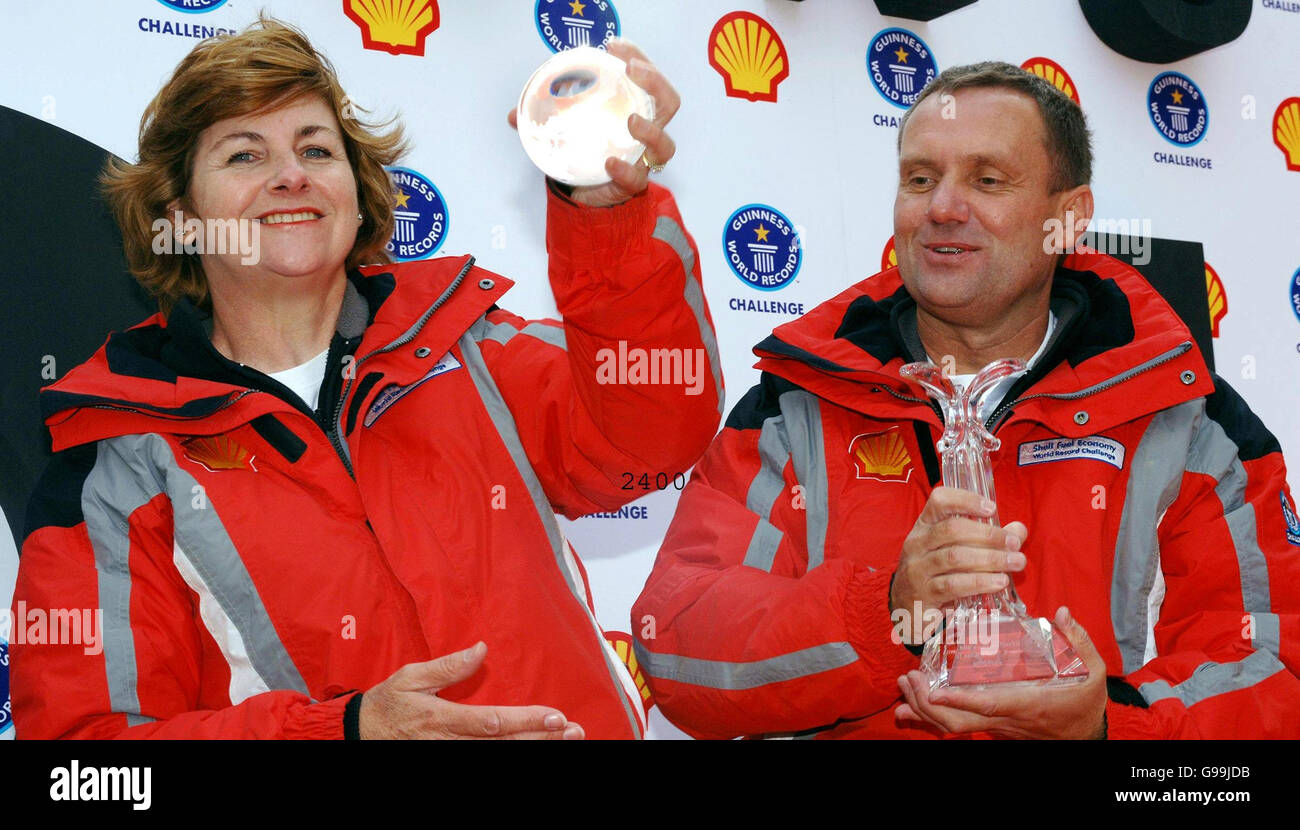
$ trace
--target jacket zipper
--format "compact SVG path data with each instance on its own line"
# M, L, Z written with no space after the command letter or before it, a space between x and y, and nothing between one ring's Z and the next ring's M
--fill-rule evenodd
M342 432L342 410L354 381L359 375L361 365L372 357L392 351L412 341L431 317L447 300L458 287L473 266L475 261L472 255L452 282L408 331L392 342L365 355L354 364L351 376L347 378L341 394L336 402L331 418L331 424L328 436L336 453L344 465L350 477L355 478L355 473L349 456L343 443Z
M1091 387L1071 393L1038 393L1018 398L1012 401L1004 401L985 422L985 427L991 434L996 427L996 422L1018 403L1038 398L1050 398L1062 400L1078 400L1107 390L1138 375L1171 361L1184 354L1192 348L1192 341L1184 341L1172 349L1122 373Z
M1139 365L1091 387L1071 393L1038 393L1003 402L985 422L985 428L992 434L998 422L1012 408L1019 403L1038 398L1051 398L1065 400L1078 400L1109 389L1136 376L1180 357L1192 348L1192 341L1184 341L1178 346ZM939 417L940 424L944 423L942 411L937 402L932 399L923 399L900 393L883 384L877 384L875 388L881 389L897 399L910 402L927 404Z
M944 421L941 408L935 400L931 399L923 399L896 392L888 386L881 384L877 388L882 389L897 399L915 403L925 404L938 415L940 424L944 424Z
M118 404L89 404L86 408L104 409L118 411L124 411L149 417L167 419L179 421L194 420L208 417L227 408L248 395L255 393L260 390L244 389L228 397L226 401L213 411L202 415L184 416L168 416L161 413Z

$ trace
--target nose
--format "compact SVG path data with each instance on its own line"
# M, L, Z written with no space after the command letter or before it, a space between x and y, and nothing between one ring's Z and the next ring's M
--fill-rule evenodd
M269 189L284 192L297 192L308 186L309 179L306 171L297 155L293 152L281 157L268 182Z
M939 181L930 193L930 200L927 207L927 217L936 224L959 223L969 220L969 204L966 199L962 184L948 176Z

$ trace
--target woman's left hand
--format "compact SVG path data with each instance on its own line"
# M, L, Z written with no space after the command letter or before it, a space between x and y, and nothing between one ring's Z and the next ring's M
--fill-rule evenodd
M619 37L606 43L606 51L626 62L628 77L654 98L654 120L650 121L634 114L629 117L628 128L631 135L646 146L645 154L635 163L630 164L614 157L606 158L605 169L612 180L603 184L574 187L569 197L573 201L593 207L608 207L620 204L647 189L650 168L661 169L675 155L676 145L664 128L680 108L680 96L668 80L637 46ZM516 126L517 110L511 110L507 118L511 126Z

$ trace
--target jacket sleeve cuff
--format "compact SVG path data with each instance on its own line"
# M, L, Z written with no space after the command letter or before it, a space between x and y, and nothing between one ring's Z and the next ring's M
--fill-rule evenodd
M343 712L343 736L345 740L361 740L359 719L363 693L359 692L349 698Z
M1125 739L1134 740L1157 739L1167 739L1171 737L1161 727L1160 720L1151 716L1149 709L1123 704L1112 699L1107 701L1105 712L1108 739Z
M919 660L895 639L893 622L889 612L889 588L893 573L883 570L871 571L861 567L850 579L845 595L845 621L850 643L870 669L871 675L892 686L897 677L918 667Z
M315 740L339 740L344 738L344 711L354 696L359 699L360 695L338 697L324 702L303 705L299 707L295 717L291 717L284 729L284 737L290 739Z
M656 185L618 205L603 208L591 207L575 203L557 191L553 185L548 186L547 248L551 257L564 261L570 268L604 270L613 268L632 246L644 243L652 235L657 191L663 191Z

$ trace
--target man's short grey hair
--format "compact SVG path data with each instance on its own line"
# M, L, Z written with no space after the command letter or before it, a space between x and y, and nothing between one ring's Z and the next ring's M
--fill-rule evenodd
M900 151L903 131L909 118L926 98L936 94L948 94L967 88L1003 88L1026 95L1034 100L1043 119L1047 138L1046 147L1054 169L1050 186L1052 193L1091 183L1092 165L1091 140L1085 117L1079 105L1048 81L1028 71L1004 62L988 61L946 69L925 87L917 99L902 117L898 134L898 144Z

